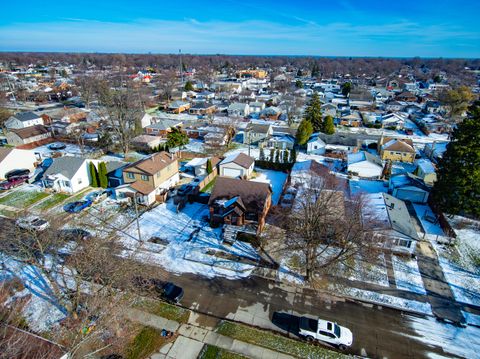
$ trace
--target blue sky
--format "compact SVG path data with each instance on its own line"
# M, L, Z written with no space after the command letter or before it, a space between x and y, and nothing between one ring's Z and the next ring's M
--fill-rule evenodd
M229 54L313 55L326 56L363 56L480 57L480 31L477 25L480 8L480 1L420 0L375 1L371 0L307 1L303 0L287 1L282 0L246 1L229 0L205 1L176 0L125 1L121 0L73 1L61 2L24 0L20 2L2 0L0 16L0 51L63 51L96 52L175 53L181 48L184 53L211 54L218 53Z

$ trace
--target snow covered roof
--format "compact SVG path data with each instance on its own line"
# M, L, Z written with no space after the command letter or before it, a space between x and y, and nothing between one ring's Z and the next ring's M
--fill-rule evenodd
M435 173L435 169L431 161L427 159L420 159L417 161L417 165L421 168L424 173Z

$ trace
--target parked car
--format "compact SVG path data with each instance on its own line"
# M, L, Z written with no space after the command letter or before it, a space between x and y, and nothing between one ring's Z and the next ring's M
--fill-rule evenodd
M88 199L84 200L78 201L68 203L64 205L63 209L67 212L72 213L77 213L81 211L86 208L90 207L92 205L92 201Z
M66 148L66 145L63 143L53 143L48 146L48 148L51 150L61 150Z
M7 181L0 182L0 189L3 190L7 190L20 185L28 181L28 177L15 177Z
M86 196L87 198L88 199L95 203L99 202L105 199L109 196L111 192L107 190L102 190L104 191L99 190L101 191L96 191L91 193Z
M28 179L28 178L30 174L30 170L28 169L16 169L14 170L10 171L4 175L7 180L9 180L16 178L24 178Z
M48 221L44 220L37 216L26 216L28 217L24 217L17 219L16 224L19 228L27 230L38 231L42 231L46 229L50 226Z
M58 235L66 240L74 241L87 240L92 237L91 233L83 229L77 228L70 228L68 229L62 229L58 231Z
M317 340L326 342L338 346L340 350L344 350L352 345L353 341L353 335L350 330L337 324L338 323L320 319L313 319L301 316L299 326L299 334L304 337L309 341Z
M177 191L177 195L180 196L184 196L188 194L193 188L193 187L188 184L184 184L180 186L180 187Z
M146 278L138 276L134 278L134 284L141 289L145 291L152 292L159 294L161 298L169 302L175 303L179 303L183 297L184 293L183 289L171 282L165 282L158 279L152 278Z

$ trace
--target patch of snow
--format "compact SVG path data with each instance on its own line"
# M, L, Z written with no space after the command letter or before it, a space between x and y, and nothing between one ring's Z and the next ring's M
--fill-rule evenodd
M57 152L63 155L76 156L82 156L82 151L78 145L72 144L62 143L66 146L65 149L57 150L52 150L48 147L53 144L48 144L44 145L34 148L32 151L40 154L42 158L47 158L51 157L53 153ZM84 145L83 154L85 156L93 152L95 152L95 148Z
M443 231L439 224L436 224L429 221L425 218L436 218L433 212L428 205L413 204L417 217L421 221L422 227L426 234L438 236L445 236Z
M467 323L467 324L476 326L480 327L480 315L477 315L469 312L463 311L462 312L462 313Z
M476 273L465 270L451 261L439 255L439 261L447 281L450 285L456 300L462 302L480 306L480 276Z
M349 181L350 191L352 195L355 195L363 193L378 193L382 192L387 193L388 189L384 181L366 180L350 179Z
M397 288L400 289L421 294L426 294L423 284L423 280L419 271L417 263L415 259L403 257L392 255L392 262L396 284Z
M256 169L257 175L252 181L256 182L269 183L272 188L272 204L277 205L279 201L283 188L285 182L288 176L286 173L280 171Z

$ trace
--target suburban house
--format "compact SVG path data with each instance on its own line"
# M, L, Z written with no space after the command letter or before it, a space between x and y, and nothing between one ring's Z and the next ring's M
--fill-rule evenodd
M91 160L80 157L65 156L63 157L55 158L51 166L43 173L42 180L43 186L58 192L75 193L89 186L91 181L88 168L88 165Z
M430 188L424 184L424 182L419 178L409 173L401 174L390 177L389 182L389 193L393 196L401 200L405 201L409 201L413 203L427 203L430 192Z
M413 163L415 159L416 152L413 146L413 143L411 139L399 139L387 137L382 136L379 141L378 146L380 152L380 156L382 160L398 161L405 162Z
M124 184L123 174L123 170L128 164L128 163L117 161L108 161L110 162L106 162L108 185L109 188L114 188L120 186Z
M251 102L249 103L250 113L259 113L265 109L265 103L263 102Z
M407 117L399 113L391 113L386 115L382 116L381 123L382 121L382 126L385 128L390 128L398 130L402 130L405 126L406 121Z
M52 135L50 131L46 127L42 125L35 125L33 126L24 128L16 129L10 129L6 134L7 143L11 145L16 146L27 144L44 140L50 138Z
M269 120L277 121L282 113L282 111L281 109L277 107L271 106L272 107L268 107L261 111L260 116L260 118L264 119Z
M353 112L351 113L341 117L340 120L340 125L352 127L360 127L362 124L362 119L359 112Z
M365 230L372 231L373 235L378 241L378 246L400 254L407 254L411 255L415 253L416 244L419 239L414 223L413 223L405 203L401 200L386 193L373 193L365 196L366 204L362 209L362 218Z
M259 147L266 148L271 148L283 150L289 149L288 150L294 149L293 148L295 144L295 137L292 136L288 134L279 134L277 135L275 134L270 137L265 139L263 142L259 143Z
M176 113L177 114L182 113L189 110L190 106L190 103L184 101L178 100L171 102L168 106L168 111L172 113Z
M337 110L337 106L331 103L326 103L321 106L322 112L323 115L326 116L336 117Z
M435 168L431 161L427 159L420 159L416 161L417 167L413 173L415 175L422 179L424 183L430 186L433 186L434 182L438 181L437 180L437 176L436 173Z
M158 119L158 120L144 128L145 132L147 135L158 136L165 136L170 132L172 131L172 128L181 128L183 124L181 121L170 120L166 119Z
M43 118L39 115L38 115L33 112L29 111L30 112L24 112L18 113L9 117L4 126L8 129L20 129L30 127L37 125L44 125Z
M244 144L258 144L262 141L269 138L273 133L273 128L271 124L267 124L249 123L247 127L244 132L243 141Z
M295 163L290 173L290 185L296 188L304 187L305 188L315 187L321 184L327 189L336 190L341 190L345 193L348 189L348 183L346 179L334 177L330 174L330 168L314 160L307 160L305 161L300 161ZM328 178L327 182L324 182L326 178Z
M130 142L132 146L138 149L143 150L149 150L154 149L160 145L161 143L165 143L166 139L163 138L158 136L152 135L147 135L140 135L133 138L132 138Z
M197 129L205 133L203 136L204 142L207 146L215 147L227 145L233 135L233 129L228 127L222 126L208 126Z
M243 153L234 154L227 157L219 164L220 176L230 177L237 178L250 178L253 171L254 166L255 162L254 158L250 157Z
M265 219L271 205L272 190L269 184L265 183L222 177L218 177L213 188L209 201L210 221L212 226L227 224L236 226L257 225L257 234L260 233L265 223Z
M34 151L11 148L0 147L0 179L5 179L5 175L9 172L16 169L26 169L30 170L30 174L34 172L37 159Z
M229 116L247 117L250 113L249 105L245 103L233 103L228 107L227 112Z
M313 133L310 137L307 143L307 154L309 154L324 155L326 151L326 143L320 138L318 133Z
M347 156L347 172L352 175L364 178L378 178L382 175L383 167L382 160L377 156L365 151L361 151L356 153L349 153Z
M198 102L196 103L195 103L190 107L189 112L190 114L195 115L201 116L208 115L215 113L217 109L215 105L211 103L205 102Z
M138 161L123 168L123 179L125 184L117 187L116 192L118 197L128 197L133 198L137 192L140 196L137 197L137 203L145 205L152 205L156 200L156 195L160 195L179 182L178 161L174 156L166 152L158 152L144 159Z

